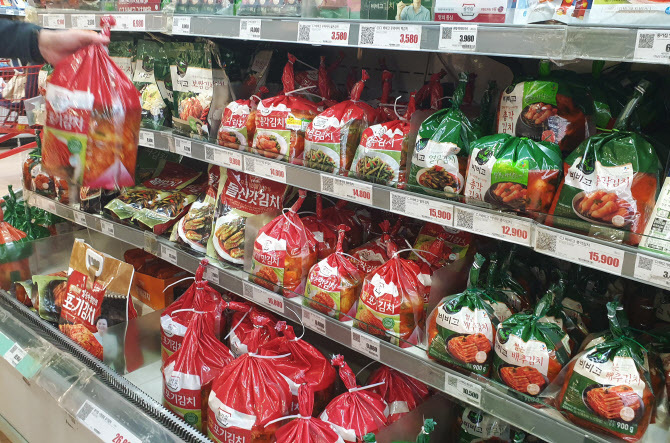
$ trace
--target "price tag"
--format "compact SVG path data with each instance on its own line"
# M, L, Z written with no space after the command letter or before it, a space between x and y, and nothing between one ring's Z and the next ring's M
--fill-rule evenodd
M670 62L670 30L650 30L638 29L634 55L634 59L637 61L659 63L666 63Z
M116 21L116 25L111 30L132 31L146 31L146 19L145 15L141 14L113 14Z
M286 183L286 166L272 161L248 156L244 159L244 172L257 176L265 178L282 183Z
M74 211L74 219L75 223L84 227L87 227L87 222L85 214L82 212Z
M339 197L369 206L372 206L372 185L357 182L352 180L326 175L321 175L321 192Z
M457 375L446 373L445 384L445 392L450 395L458 399L466 402L477 407L481 407L481 386L478 385Z
M454 207L450 204L436 201L425 198L394 192L390 192L390 210L395 213L446 226L454 226L453 215Z
M468 25L442 24L440 26L440 34L438 44L438 49L448 51L471 52L476 50L476 45L478 28L477 25Z
M643 254L637 253L636 263L634 271L634 277L654 285L664 287L670 289L670 261L647 256Z
M27 351L25 351L22 347L15 343L2 357L7 361L15 368L23 359L27 355Z
M144 231L144 250L149 253L154 255L158 255L158 238L153 232L149 231Z
M304 22L300 21L298 27L298 31L297 42L306 42L315 44L330 45L348 45L350 23L326 22Z
M139 140L139 144L143 146L151 148L155 148L155 146L154 133L150 131L140 129Z
M351 331L351 342L352 348L366 355L375 360L380 360L380 340L376 338L352 328Z
M531 245L532 222L527 220L520 219L474 210L463 208L455 208L455 222L454 227L479 234L484 235L502 240L527 246Z
M114 226L111 222L103 220L100 221L101 231L102 233L113 237L115 236L115 230Z
M170 247L166 245L161 245L160 248L160 254L161 258L167 261L172 264L177 265L177 251L173 248Z
M391 48L413 50L419 50L421 46L421 41L422 27L418 25L375 24L361 24L359 28L359 46L376 47Z
M87 399L76 414L76 418L85 426L99 437L104 443L141 443L141 440L120 424L113 418Z
M55 214L56 212L56 205L55 201L52 200L45 197L40 198L40 203L39 207L44 210L51 213Z
M211 282L216 285L219 285L219 270L213 266L209 265L210 266L207 266L204 273L204 277L206 280Z
M96 29L96 16L93 14L71 14L71 24L73 29Z
M302 312L302 321L305 326L316 331L325 336L326 336L326 321L324 316L303 307Z
M175 15L173 17L172 34L177 35L189 35L191 28L191 16L179 16Z
M44 26L48 28L57 29L65 29L65 14L54 14L50 13L44 16Z
M191 142L192 141L179 138L175 138L175 151L177 154L185 156L190 157L192 152L191 147Z
M240 19L240 23L239 38L249 40L259 40L261 35L261 23L262 23L260 19Z
M539 252L597 269L616 275L621 275L624 257L624 251L620 250L616 248L588 240L579 238L566 234L553 232L546 228L538 226L536 229L535 244L535 249Z
M209 162L223 166L227 168L242 171L244 163L244 155L241 153L208 146L206 149L206 158Z
M243 285L243 296L248 299L252 300L256 303L279 313L284 314L284 301L283 297L264 288L259 287L250 283L244 282Z

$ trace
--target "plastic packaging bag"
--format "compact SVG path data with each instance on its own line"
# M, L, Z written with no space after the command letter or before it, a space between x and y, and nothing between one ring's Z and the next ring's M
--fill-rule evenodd
M334 431L330 424L318 418L312 417L314 400L314 396L312 388L308 384L304 384L299 387L298 395L299 413L296 419L280 427L276 432L276 443L345 443L341 436Z
M508 423L504 422L496 417L473 408L466 407L458 418L456 424L458 436L456 442L457 443L494 442L523 443L526 436L523 432L512 429Z
M234 149L243 150L248 150L252 143L256 129L256 116L258 103L261 99L260 95L268 93L267 87L261 87L257 95L252 96L248 99L240 99L229 103L224 110L220 126L218 130L217 139L219 145Z
M380 225L383 234L378 238L372 240L367 243L349 251L350 254L353 258L352 263L365 275L371 272L388 261L387 248L388 244L393 241L390 234L391 228L389 220L384 220Z
M231 328L228 334L230 348L234 355L238 357L249 352L255 353L264 344L276 338L277 336L276 326L277 322L276 318L268 312L260 310L247 304L248 309L239 309L233 315L231 321Z
M337 227L332 225L332 222L324 217L322 205L322 198L320 194L316 195L316 211L315 215L310 215L302 218L305 227L313 234L317 242L317 260L323 260L335 251L338 241L338 236L336 230Z
M406 414L412 411L425 400L430 394L428 387L423 383L398 371L387 366L381 366L371 373L367 381L368 385L378 385L370 389L377 393L384 399L388 406L389 410L388 425L396 421Z
M335 231L339 225L344 224L351 229L345 241L344 250L346 251L350 248L359 246L365 241L366 235L365 228L355 212L347 208L348 202L344 200L340 200L333 206L323 209L323 217L326 222L330 224Z
M457 272L465 262L465 259L473 237L471 233L431 223L426 223L421 229L414 244L413 249L437 254L437 260L436 265L438 269L449 264L455 264L456 268L451 268ZM422 256L426 260L430 259L430 254L425 254L418 251L413 251L410 255L411 260L418 261L418 255ZM439 239L440 244L435 247Z
M126 75L110 58L103 45L89 45L63 60L55 68L50 82L47 86L47 123L44 129L43 164L50 173L84 186L109 189L133 185L141 116L139 97L135 88ZM102 25L105 33L109 35L109 24L115 24L114 18L102 18Z

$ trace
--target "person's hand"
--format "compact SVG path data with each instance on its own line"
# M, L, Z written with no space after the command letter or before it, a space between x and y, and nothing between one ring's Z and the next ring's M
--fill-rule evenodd
M108 45L110 40L108 36L93 31L81 30L55 31L43 29L39 31L38 40L38 44L39 50L44 60L54 66L66 57L72 54L81 48L91 44L101 44Z
M407 5L402 1L399 1L397 5L397 11L396 20L400 20L400 17L403 10Z

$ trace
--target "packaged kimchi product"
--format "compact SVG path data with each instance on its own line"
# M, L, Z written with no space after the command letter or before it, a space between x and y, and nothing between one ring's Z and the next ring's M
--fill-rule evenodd
M305 136L304 166L328 172L345 174L350 170L355 153L362 134L367 127L375 121L375 111L371 106L360 100L365 81L369 78L367 72L363 69L362 78L352 89L350 99L330 107L315 117L308 127Z
M322 410L332 397L335 379L335 371L328 360L320 351L300 337L296 337L292 326L287 326L285 321L281 321L276 324L276 329L283 334L260 346L258 354L264 356L275 356L271 363L285 378L290 387L293 396L289 413L299 412L299 387L304 384L308 385L312 391L317 412Z
M247 305L246 309L239 309L235 311L231 319L231 328L227 336L229 339L229 345L232 352L237 357L250 352L255 353L264 344L276 338L277 334L276 326L277 322L276 318L268 312L260 310L254 307Z
M587 0L563 0L560 2L550 2L538 0L528 0L524 1L515 1L514 16L514 23L524 24L551 21L578 25L585 23L585 18L589 13L592 3ZM602 24L600 22L595 23Z
M212 311L201 313L195 313L188 327L181 347L167 359L162 370L163 380L163 404L166 408L185 420L190 425L201 431L207 430L207 404L213 381L219 376L224 367L233 361L234 357L228 348L216 338L213 332L215 319Z
M460 73L459 82L451 100L451 107L435 112L422 123L419 129L409 172L408 186L410 190L415 190L437 196L462 193L465 183L467 156L470 151L470 144L475 141L476 137L472 124L460 109L465 94L468 77L467 73Z
M316 240L313 235L304 225L297 213L306 196L306 191L300 190L299 198L289 210L276 218L260 229L254 243L251 273L254 277L250 277L253 282L271 289L278 285L287 290L299 294L303 294L308 273L311 268L316 262L317 257L316 248ZM293 296L287 292L285 296Z
M381 123L397 119L391 99L390 97L392 86L393 73L384 68L382 75L382 94L377 103L376 102L377 110L377 123Z
M77 342L94 356L113 367L118 371L124 369L123 352L115 336L107 332L108 328L127 321L137 316L130 295L130 290L135 269L129 264L97 251L81 240L75 240L70 260L66 291L60 314L59 327L61 331Z
M337 355L332 360L333 365L339 367L339 374L348 392L341 394L332 400L321 414L320 419L329 423L333 428L345 441L354 443L362 440L363 436L370 432L375 432L387 424L389 412L388 406L382 397L371 390L372 386L357 386L356 377L344 359L342 355Z
M425 323L425 313L424 304L429 295L430 276L423 274L418 263L399 257L395 243L389 242L387 247L388 261L368 274L365 278L356 314L355 326L377 336L382 337L401 347L407 347L422 342Z
M649 83L643 80L638 86L636 93L619 117L612 132L596 135L586 140L565 159L564 168L564 179L559 188L552 206L553 225L575 229L584 230L584 225L591 231L595 229L592 225L599 226L616 239L616 230L630 231L631 235L628 241L633 244L638 244L643 233L654 233L651 229L644 231L652 214L659 188L659 177L662 169L653 145L643 135L628 130L631 114L638 105Z
M256 215L280 211L283 206L285 193L287 189L286 185L252 175L228 169L221 169L211 234L207 243L207 256L238 264L244 263L245 229L248 217Z
M400 419L405 414L413 410L426 399L430 394L428 387L421 382L398 371L387 366L379 366L369 377L367 381L367 385L377 385L370 389L380 395L388 405L389 410L388 425Z
M169 126L171 121L169 108L161 94L157 84L154 68L157 61L166 59L165 51L159 42L151 40L138 40L137 45L137 52L135 64L133 71L133 82L140 94L142 124L158 129L164 126Z
M336 251L312 267L308 276L303 301L304 305L340 320L351 318L355 315L357 304L363 281L364 275L347 257L342 248L345 232L349 229L344 225L340 225Z
M186 214L192 203L196 201L199 195L206 191L208 183L200 179L196 182L188 185L178 191L174 191L169 193L158 200L150 207L146 207L142 208L133 215L133 221L137 223L141 227L153 231L154 234L161 235L176 223L179 218Z
M9 290L13 282L26 280L31 277L30 265L28 259L32 253L32 246L28 241L27 234L11 225L4 218L4 212L0 208L0 289Z
M540 299L533 313L516 313L498 325L495 340L492 378L522 393L532 396L537 396L556 378L563 367L568 363L571 352L569 337L557 324L541 320L551 308L551 297Z
M270 158L278 159L302 165L303 153L305 146L305 132L312 121L319 111L314 103L293 93L295 89L294 82L293 65L296 59L293 55L289 54L289 60L284 69L282 80L284 88L282 94L275 97L264 99L258 105L256 116L256 132L253 139L252 152Z
M498 315L501 321L506 319L513 313L526 311L530 309L531 305L531 301L525 288L515 279L509 274L510 267L514 254L514 249L504 246L508 251L502 259L497 252L490 253L489 262L485 283L483 283L483 287L490 291L494 291L499 292L502 297L497 297L493 294L490 294L495 298L501 298L506 308L500 305L497 309Z
M468 201L488 202L495 207L511 209L543 212L548 213L560 180L562 159L560 149L554 144L538 141L523 137L514 137L507 134L498 134L480 138L471 144L464 195Z
M140 102L136 90L123 71L112 61L103 45L89 45L65 59L55 67L52 78L47 86L46 100L47 115L42 152L43 165L50 173L84 186L109 189L133 185L141 116ZM109 22L115 23L113 18L102 18L104 31L109 36Z
M135 62L135 57L136 47L134 38L115 38L110 42L108 46L110 58L127 76L131 82L133 78L133 70Z
M463 231L431 223L426 223L420 230L413 247L416 251L411 252L410 259L417 261L419 255L426 259L430 258L430 253L437 253L436 267L440 268L449 264L460 262L459 269L463 264L472 240L472 233ZM438 241L440 238L440 242L436 250L435 245ZM429 254L423 254L419 251L427 251Z
M393 241L390 234L391 228L389 220L386 220L379 224L382 230L382 235L378 238L370 241L363 245L349 251L349 255L353 258L352 263L365 275L382 265L388 261L387 248L388 244Z
M261 87L258 94L252 96L248 99L241 99L230 102L224 110L217 136L217 140L219 145L234 149L243 150L247 150L252 144L256 128L256 116L258 103L261 99L260 95L268 93L267 87Z
M523 443L526 437L524 433L511 428L509 424L500 420L494 416L473 408L465 407L457 420L457 434L456 443L495 442Z
M306 228L313 234L317 244L317 260L323 260L334 252L338 241L338 237L335 227L331 222L325 218L323 214L322 199L321 195L317 193L316 200L316 214L303 217L302 220Z
M344 443L339 434L334 431L330 424L318 418L312 417L314 400L313 388L307 384L303 384L299 386L298 397L298 418L280 427L275 434L277 443Z
M566 368L560 392L555 400L557 408L576 424L587 429L596 430L630 442L638 441L645 432L654 408L654 392L650 373L648 353L631 335L621 305L616 302L609 302L607 306L610 325L610 334L606 334L601 341L575 357Z
M428 318L428 344L427 353L429 357L452 366L460 367L484 376L488 376L493 356L493 340L500 320L494 307L496 303L484 290L477 288L481 266L484 262L483 256L477 254L473 265L470 271L470 279L468 287L464 292L450 296L444 298L431 313Z
M353 211L347 208L348 202L344 200L339 200L335 205L324 209L323 214L324 220L331 225L331 226L335 231L339 225L344 224L350 228L351 228L348 237L345 241L345 251L352 247L358 246L362 244L366 236L366 230L361 221L360 217Z
M214 383L209 397L207 418L208 422L208 437L217 443L225 443L235 439L249 443L273 442L275 433L280 426L278 423L267 424L286 415L291 401L291 391L283 376L274 366L275 358L248 353L238 358L225 367Z
M36 286L36 297L31 300L39 315L42 319L52 323L59 322L62 307L68 287L67 282L67 277L64 271L48 275L36 275L32 277L33 284Z

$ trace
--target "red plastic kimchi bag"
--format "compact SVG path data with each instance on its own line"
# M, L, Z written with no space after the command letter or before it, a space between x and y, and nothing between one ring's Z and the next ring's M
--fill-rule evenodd
M273 367L276 358L249 353L240 357L225 367L220 375L214 382L208 404L208 437L218 443L227 443L231 441L243 441L247 443L262 443L274 441L275 432L281 426L277 423L268 423L287 414L291 399L291 391L283 376Z
M427 398L430 394L428 387L423 383L398 371L387 366L381 366L370 375L367 381L367 385L378 385L370 389L374 392L378 393L388 404L389 412L388 424L395 422L405 414L413 410Z
M355 212L347 208L348 202L344 200L339 200L335 206L332 206L323 210L323 216L327 224L328 222L335 231L339 225L344 224L348 226L351 230L345 243L344 250L361 245L365 239L363 226L360 221Z
M256 115L258 103L261 100L260 95L267 93L268 89L265 87L261 87L258 94L252 96L248 99L240 99L229 103L224 110L217 136L218 144L227 147L240 150L246 150L252 143L256 128Z
M377 111L377 123L381 123L397 119L393 106L391 102L390 95L392 87L392 83L393 73L385 69L382 74L382 94L379 100Z
M233 315L231 322L231 329L228 335L230 348L234 355L238 357L249 352L257 352L260 346L272 340L277 337L277 332L275 328L277 321L273 315L265 311L258 310L257 308L246 305L250 309L246 310L241 309L236 311Z
M315 398L317 411L321 411L331 398L335 379L335 370L321 352L301 338L297 338L292 326L287 326L285 321L279 321L275 328L284 334L261 346L258 351L259 355L278 356L286 356L272 361L274 368L284 375L293 395L292 402L288 412L293 413L298 412L298 390L301 384L308 384L313 391Z
M331 401L320 416L321 420L328 422L341 437L347 442L361 442L364 435L370 432L375 432L387 424L388 414L388 406L380 395L368 389L374 386L361 387L357 385L355 375L344 360L343 356L339 355L332 359L332 364L339 367L339 374L348 391L338 396Z
M390 234L391 226L389 221L385 220L379 225L382 231L382 236L356 248L350 251L350 255L354 258L353 262L360 271L365 275L377 268L388 261L387 246L392 241Z
M218 377L224 367L233 361L234 357L228 348L215 337L213 333L215 318L212 312L196 313L189 325L180 349L169 357L162 371L163 375L163 405L195 428L201 431L207 428L207 403L213 380Z
M334 252L337 244L338 237L336 232L331 223L323 216L322 199L321 194L317 194L316 199L316 214L303 217L302 220L305 226L315 237L317 244L317 259L322 260Z
M276 443L345 443L340 435L334 431L330 424L318 418L312 417L314 399L314 395L310 386L306 384L302 384L299 389L298 399L299 407L299 414L296 419L284 425L277 430L275 435L276 439ZM296 418L294 415L285 418Z
M89 45L66 58L56 66L46 90L46 104L47 114L42 151L42 159L45 169L52 174L61 177L66 177L72 182L93 188L113 189L133 185L137 154L141 116L140 102L137 90L124 72L112 61L104 45ZM102 18L103 33L109 35L109 25L115 24L114 18Z
M305 284L309 270L316 262L317 257L316 248L316 240L312 234L305 226L297 214L306 196L306 191L300 190L300 197L289 210L276 218L260 229L254 243L253 256L251 270L252 275L251 280L255 283L273 290L274 285L278 285L290 291L300 294L304 293ZM295 295L288 292L284 295L289 297Z
M208 263L208 259L202 259L195 275L195 281L180 298L164 310L160 318L161 328L161 354L164 365L170 355L180 348L187 330L188 326L196 311L215 311L214 328L213 332L215 336L219 337L226 321L222 317L222 312L226 305L220 294L208 285L210 284L202 278Z

